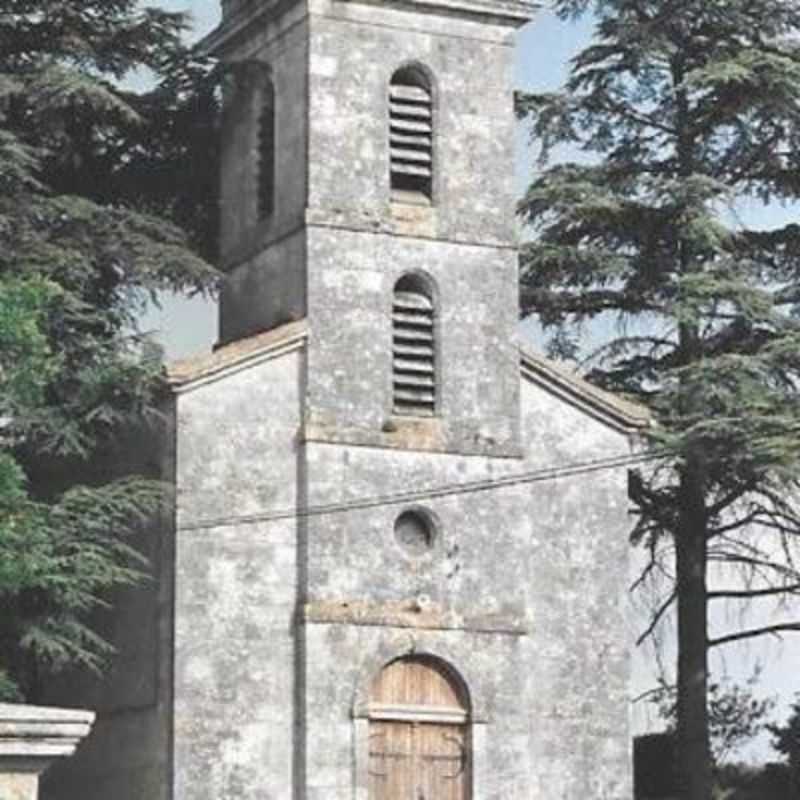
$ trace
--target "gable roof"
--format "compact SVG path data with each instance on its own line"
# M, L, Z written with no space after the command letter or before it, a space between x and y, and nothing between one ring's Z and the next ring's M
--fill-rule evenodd
M166 371L167 382L174 391L179 393L197 385L304 346L308 335L308 322L304 319L286 324L273 329L217 348L211 353L169 364ZM631 432L648 428L652 421L649 411L643 407L594 386L569 369L525 347L520 346L522 376L565 401L587 412L618 429Z
M652 416L645 407L603 390L593 385L565 366L532 351L520 345L522 376L555 395L618 429L629 432L647 429L652 423Z
M308 330L307 321L305 319L295 322L291 322L265 332L215 348L213 352L196 357L168 364L166 368L167 381L174 391L179 392L199 382L204 382L282 354L303 345L306 339Z

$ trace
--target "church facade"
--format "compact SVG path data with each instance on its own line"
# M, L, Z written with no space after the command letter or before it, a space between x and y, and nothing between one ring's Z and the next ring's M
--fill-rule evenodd
M220 344L212 354L171 367L166 433L133 443L141 460L175 486L175 499L146 543L158 580L121 597L110 629L120 654L108 681L75 694L100 711L95 733L78 757L48 780L45 797L60 800L628 800L632 797L628 697L626 457L647 420L641 411L593 388L518 345L517 234L514 217L512 72L514 32L534 14L524 0L227 0L222 24L206 45L233 68L224 127L222 248L226 273L220 308Z

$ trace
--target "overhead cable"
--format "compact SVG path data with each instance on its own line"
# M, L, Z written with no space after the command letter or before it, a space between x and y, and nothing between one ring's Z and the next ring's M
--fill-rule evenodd
M557 480L563 478L634 466L659 459L666 454L661 451L650 451L637 454L626 454L511 475L459 483L442 485L371 497L358 498L338 502L251 514L221 517L192 521L179 525L177 529L182 532L206 530L237 525L246 525L327 515L374 508L491 491L527 484Z

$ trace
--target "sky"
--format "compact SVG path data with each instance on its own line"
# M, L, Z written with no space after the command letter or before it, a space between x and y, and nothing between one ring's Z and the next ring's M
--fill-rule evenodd
M536 20L521 30L517 41L516 80L518 88L536 90L557 89L563 81L570 57L588 42L591 32L591 22L565 23L543 10ZM795 693L800 691L800 635L782 641L762 639L724 649L711 660L716 677L727 675L741 683L751 676L758 665L762 668L757 690L760 695L777 695L780 703L775 713L778 721L785 720L787 707ZM213 303L198 299L165 298L160 309L151 309L143 321L145 327L152 330L163 344L170 359L180 358L210 350L216 338L216 308ZM217 24L219 17L219 0L161 0L159 6L189 12L193 19L193 35L202 36ZM765 208L753 207L739 209L750 224L765 227L781 223L797 213L796 209ZM654 686L653 653L639 650L635 658L632 697ZM711 623L727 632L742 624L752 625L774 620L770 613L753 613L744 619L730 609L716 613ZM517 144L517 186L521 192L532 175L533 164L525 133L520 129ZM631 708L634 733L660 727L653 708L645 703L637 703ZM769 747L768 738L764 736L740 755L752 761L768 760L776 757ZM664 662L670 664L674 657L670 647L664 646ZM632 637L636 636L642 617L638 616L632 624Z

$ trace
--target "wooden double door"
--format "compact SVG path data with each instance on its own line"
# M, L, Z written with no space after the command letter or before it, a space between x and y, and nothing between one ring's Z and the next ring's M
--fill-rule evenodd
M440 663L417 659L401 659L387 666L374 684L370 708L369 740L369 800L469 800L471 783L471 753L467 701L464 691Z
M465 726L416 722L383 721L371 723L370 746L370 800L467 800L470 781L469 743Z

